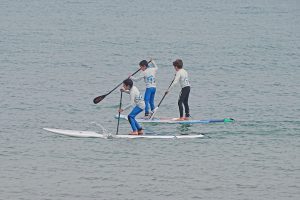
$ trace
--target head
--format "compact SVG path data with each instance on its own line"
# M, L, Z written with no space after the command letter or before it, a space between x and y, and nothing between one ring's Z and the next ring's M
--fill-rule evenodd
M183 68L183 61L180 59L176 59L173 63L173 65L176 71L178 71Z
M133 85L133 81L131 79L127 79L123 81L123 86L125 90L130 90L131 89Z
M139 64L140 67L142 71L145 71L146 70L148 66L148 62L146 60L142 60Z

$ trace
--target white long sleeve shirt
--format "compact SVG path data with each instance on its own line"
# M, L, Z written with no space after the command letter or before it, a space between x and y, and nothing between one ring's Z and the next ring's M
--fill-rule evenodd
M124 91L130 95L130 104L129 104L122 109L125 110L131 107L133 107L137 106L141 108L142 109L146 108L145 107L145 103L141 94L140 93L140 92L137 87L133 86L132 87L130 90Z
M175 85L179 82L180 83L180 87L183 88L189 86L190 86L190 84L187 71L186 70L182 68L183 69L180 69L177 71L173 82L172 85L171 85L169 90Z
M143 79L144 79L145 85L146 83L146 88L156 87L156 73L158 69L157 65L156 65L155 61L152 60L151 62L153 65L153 67L150 67L151 63L145 71L141 71L140 76L136 77L131 76L133 77L130 78L134 81L139 81Z

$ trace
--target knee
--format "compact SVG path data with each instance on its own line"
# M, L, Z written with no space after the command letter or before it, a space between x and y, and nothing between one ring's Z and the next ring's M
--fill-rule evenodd
M144 99L145 102L149 102L150 98L145 96Z
M178 106L182 106L182 101L178 101Z
M135 117L134 116L129 114L127 117L129 118L127 119L131 119Z

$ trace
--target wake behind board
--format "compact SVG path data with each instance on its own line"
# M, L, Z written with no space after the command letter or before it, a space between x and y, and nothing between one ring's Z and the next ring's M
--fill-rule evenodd
M136 118L137 122L142 123L159 123L176 124L201 124L218 123L223 123L232 122L235 120L231 118L217 119L199 120L190 120L178 121L177 122L178 118L158 118L148 119L140 118ZM120 119L123 119L128 120L127 115L120 115ZM116 115L115 118L118 119L118 115Z
M60 129L48 128L43 128L44 130L58 134L70 136L74 137L91 138L102 138L106 139L111 138L125 138L129 139L140 138L159 139L184 139L200 138L205 136L201 134L193 135L113 135L109 136L95 132L91 131L87 131L69 130Z

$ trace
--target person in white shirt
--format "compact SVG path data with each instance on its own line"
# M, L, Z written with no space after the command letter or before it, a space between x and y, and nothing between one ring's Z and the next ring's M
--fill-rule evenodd
M127 79L123 81L123 88L120 89L122 93L123 92L128 93L130 96L130 104L129 104L122 109L118 109L120 113L127 109L131 107L133 107L133 109L129 115L128 116L128 120L131 126L132 130L133 131L129 134L132 135L141 135L143 134L143 130L142 128L136 120L135 118L139 113L143 111L145 107L145 103L142 96L139 91L137 87L133 86L133 82L131 79Z
M131 76L130 79L132 79L134 81L138 81L144 79L145 85L146 83L146 88L144 96L145 106L145 117L148 117L149 115L149 105L150 103L150 108L152 112L152 114L155 108L154 101L156 90L156 75L158 68L155 62L151 59L150 63L151 61L153 67L150 66L146 60L142 60L139 64L142 71L141 72L140 76L138 77Z
M188 102L190 91L190 84L187 71L184 69L183 68L183 63L181 59L178 59L173 62L174 69L175 67L176 74L173 82L166 93L166 94L169 93L170 89L179 82L181 89L181 93L180 91L178 102L180 117L178 120L189 120L190 116L190 112ZM185 112L185 117L183 117L183 106L184 104Z

